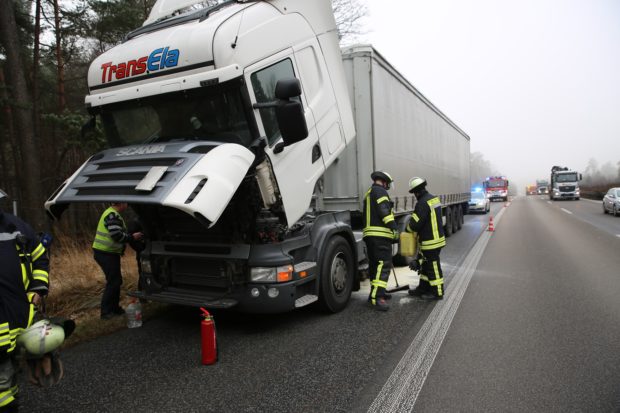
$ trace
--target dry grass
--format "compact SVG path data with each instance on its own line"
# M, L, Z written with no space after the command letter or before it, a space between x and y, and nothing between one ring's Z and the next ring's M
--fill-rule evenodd
M83 239L76 239L58 234L51 249L50 270L50 292L46 302L48 313L57 314L70 317L87 310L99 307L100 299L105 283L105 278L103 272L94 260L91 245L91 241ZM128 249L122 259L123 284L122 288L123 292L136 289L138 276L137 271L137 266L133 250Z
M62 234L56 234L51 250L50 269L50 290L46 303L47 314L51 316L61 316L75 320L77 324L76 330L66 344L70 346L82 341L87 340L125 328L125 317L120 317L104 322L100 321L100 301L105 282L104 274L94 259L90 240L72 238ZM123 282L121 296L121 304L124 308L130 301L125 292L137 289L138 276L135 252L129 247L122 259ZM165 306L149 303L143 307L144 318L149 318L162 310Z

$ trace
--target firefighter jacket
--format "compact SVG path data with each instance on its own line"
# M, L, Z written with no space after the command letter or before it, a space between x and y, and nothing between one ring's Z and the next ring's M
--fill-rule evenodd
M407 227L407 232L418 232L420 250L432 250L444 247L446 243L442 221L441 209L442 207L439 198L424 190L418 199Z
M390 200L387 190L378 184L373 184L365 194L363 212L364 222L363 237L381 237L394 239L397 229L392 207L392 203Z
M11 353L15 348L17 335L25 328L30 327L36 310L31 302L35 293L43 296L47 295L49 282L49 259L47 251L32 228L22 220L12 215L0 211L0 353Z
M104 212L100 218L92 248L103 252L122 255L125 249L125 244L132 238L130 234L127 233L127 229L124 221L121 215L112 207L108 207Z

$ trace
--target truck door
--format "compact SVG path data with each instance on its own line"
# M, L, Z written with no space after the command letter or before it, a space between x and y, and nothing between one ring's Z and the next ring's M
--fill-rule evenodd
M282 140L280 132L275 115L275 109L255 109L255 114L260 133L266 137L268 145L265 149L266 153L270 160L280 193L288 224L291 225L301 218L309 207L316 182L323 175L325 168L321 154L322 150L320 146L313 113L309 108L306 99L303 79L301 79L297 68L293 49L288 49L247 68L245 75L249 90L252 103L261 102L269 102L275 100L275 85L279 79L295 77L299 79L302 85L302 92L301 101L304 108L309 134L307 138L290 146L286 147L279 154L274 152L275 145Z

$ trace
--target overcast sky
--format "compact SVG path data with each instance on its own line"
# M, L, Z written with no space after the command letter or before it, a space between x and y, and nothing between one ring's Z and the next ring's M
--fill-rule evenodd
M620 0L360 0L368 5L369 16L363 27L369 32L360 39L369 42L429 99L471 137L471 151L481 151L499 172L510 177L520 186L548 176L551 166L560 164L583 172L589 159L594 158L601 164L610 161L616 166L620 158Z

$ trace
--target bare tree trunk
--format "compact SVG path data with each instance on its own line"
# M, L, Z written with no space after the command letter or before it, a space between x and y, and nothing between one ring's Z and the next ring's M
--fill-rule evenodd
M36 136L41 137L40 111L39 102L39 77L40 55L40 43L41 21L41 0L36 0L35 5L36 10L35 15L34 41L33 52L32 88L33 103L34 131Z
M2 108L6 126L5 135L8 139L6 142L11 148L11 157L6 149L6 145L2 148L3 156L3 166L8 180L6 185L11 185L4 188L2 188L10 192L11 197L21 199L22 197L21 189L18 183L21 182L21 176L20 169L16 166L21 163L21 158L18 147L18 143L15 135L13 113L9 103L10 101L7 91L7 86L5 82L4 71L0 68L0 100L8 103ZM9 163L9 158L13 161Z
M32 114L31 99L23 70L24 66L20 55L18 31L15 19L14 7L12 0L0 0L0 40L4 46L6 57L5 66L7 83L10 87L9 92L13 99L13 111L16 128L19 135L19 140L22 158L22 162L16 167L21 169L23 175L22 188L24 188L23 213L34 228L44 228L46 223L44 211L42 207L43 192L39 174L39 164L37 159L38 149L35 142L32 121Z
M53 0L55 33L56 47L57 75L58 105L58 111L59 113L63 112L66 106L65 87L65 80L64 65L62 53L62 37L60 23L60 13L58 0Z

